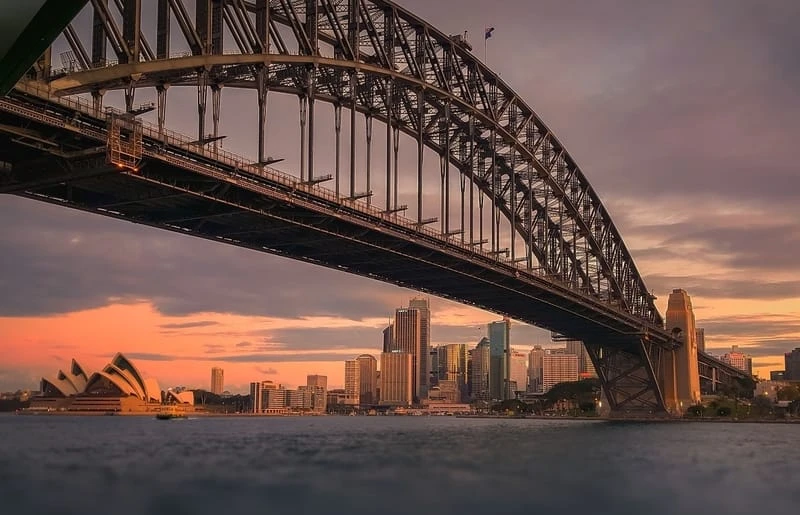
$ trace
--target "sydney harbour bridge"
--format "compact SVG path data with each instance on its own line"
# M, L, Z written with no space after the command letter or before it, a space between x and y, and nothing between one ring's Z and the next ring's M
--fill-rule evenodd
M20 15L20 34L9 35L15 45L1 63L6 96L0 98L0 192L7 193L303 261L426 292L523 321L584 342L614 414L663 414L680 412L675 367L686 347L683 336L668 329L613 221L578 164L530 106L473 54L466 39L443 32L388 0L98 0L70 2L38 0L30 3L40 11ZM222 149L222 90L245 89L251 94L256 144L248 159ZM168 102L174 95L191 96L197 110L178 114L196 119L196 132L187 136L170 129ZM700 352L699 375L713 386L744 374ZM297 133L295 148L271 149L267 135L273 123ZM270 116L269 105L278 98L293 102L296 117ZM276 168L289 152L298 156L296 170ZM137 104L137 95L150 95L155 101ZM118 106L109 101L108 92L117 92Z

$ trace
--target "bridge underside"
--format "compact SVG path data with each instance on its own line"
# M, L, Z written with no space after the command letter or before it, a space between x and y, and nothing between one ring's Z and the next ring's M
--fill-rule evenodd
M351 201L322 197L314 186L248 177L235 167L210 159L198 150L144 138L144 158L135 170L110 165L106 151L106 120L79 116L62 106L49 105L49 116L61 117L67 125L58 127L20 115L3 103L0 116L0 191L155 227L312 263L426 292L495 312L584 341L603 383L612 409L618 413L664 413L664 405L655 371L663 345L660 334L637 329L630 316L588 296L578 295L549 278L530 274L420 230L398 224L390 215L356 209ZM25 105L45 105L40 99L25 98ZM83 132L69 128L79 119Z

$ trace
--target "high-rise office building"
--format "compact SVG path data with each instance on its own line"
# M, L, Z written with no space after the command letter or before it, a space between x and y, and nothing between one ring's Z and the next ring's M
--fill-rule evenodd
M572 382L578 380L578 355L567 353L566 349L554 349L547 350L542 358L542 375L543 391L547 392L555 385L562 382Z
M213 367L211 370L211 393L218 395L222 394L224 390L224 369L217 367Z
M437 346L435 347L431 347L429 354L430 373L429 378L429 387L437 385L440 378L440 369L439 348L441 348Z
M412 405L413 369L413 357L411 353L399 351L381 353L380 396L380 404L387 406L399 406L406 407Z
M345 405L358 406L360 403L360 370L361 364L356 360L347 360L345 363Z
M798 347L784 355L785 361L785 365L784 376L786 380L800 381L800 347Z
M261 382L250 382L250 398L252 413L260 413L262 410L262 403L261 405L262 397Z
M429 302L427 298L414 297L409 301L409 308L418 310L420 319L420 346L418 363L419 373L418 395L420 398L427 397L427 392L431 370L429 359L429 355L431 347L431 318Z
M469 392L472 398L478 401L491 401L490 383L491 365L490 343L489 339L484 337L470 353L470 363L471 363Z
M421 343L421 314L419 310L414 308L401 308L396 310L395 315L393 341L389 352L399 351L411 354L412 358L413 383L412 386L412 398L418 402L423 381L421 376L422 370L420 365ZM423 383L427 386L427 380Z
M323 375L318 375L315 374L311 375L307 375L307 387L320 387L327 391L327 376Z
M510 388L509 378L510 374L510 361L509 357L510 343L510 320L506 318L502 321L488 323L488 336L490 344L490 393L492 400L501 400L513 398Z
M516 396L516 392L527 392L528 366L528 358L526 354L512 349L510 355L510 388L515 398Z
M375 357L370 355L365 354L357 357L356 359L359 363L360 368L359 375L359 391L360 405L365 406L373 405L378 403L377 392L378 388L377 381L377 361Z
M704 328L696 328L695 332L696 334L696 338L697 350L700 352L705 352Z
M444 349L444 356L445 368L444 377L439 381L449 381L456 385L459 392L459 397L462 398L466 396L467 392L467 351L466 344L449 344L439 347Z
M529 373L528 391L535 393L543 393L543 359L545 352L543 348L537 345L529 352L528 375Z
M383 352L391 352L393 347L394 335L394 327L392 322L383 330Z
M578 356L578 372L580 378L585 378L596 377L596 373L593 364L585 347L582 341L578 340L566 340L566 352Z

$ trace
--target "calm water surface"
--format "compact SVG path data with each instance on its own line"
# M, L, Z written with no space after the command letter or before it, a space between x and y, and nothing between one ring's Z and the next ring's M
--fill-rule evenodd
M604 422L467 419L444 417L341 417L192 419L180 421L159 421L146 417L28 417L0 415L0 514L82 514L98 511L111 515L150 514L232 515L241 513L390 514L517 514L549 513L712 514L797 513L800 508L800 425L700 424L618 424Z

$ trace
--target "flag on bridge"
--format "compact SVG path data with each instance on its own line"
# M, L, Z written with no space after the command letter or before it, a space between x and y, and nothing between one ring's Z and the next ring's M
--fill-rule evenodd
M485 29L485 40L487 40L492 37L492 35L495 29L494 27L490 27Z

